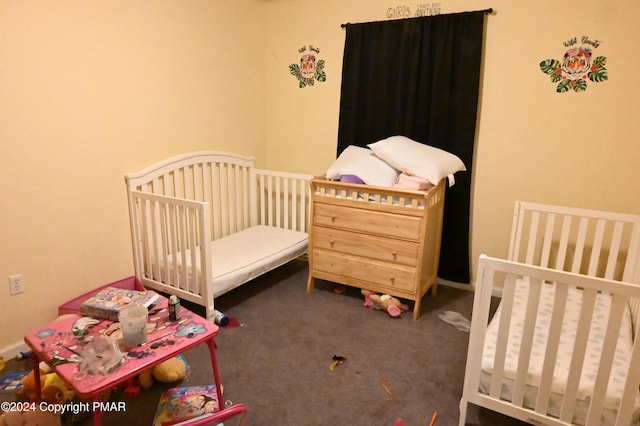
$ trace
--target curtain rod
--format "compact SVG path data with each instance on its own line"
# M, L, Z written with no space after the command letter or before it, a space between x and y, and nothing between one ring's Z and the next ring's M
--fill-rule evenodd
M494 9L492 8L487 8L489 9L479 10L475 12L484 12L485 14L489 14L493 13ZM345 28L346 26L352 24L350 23L342 23L344 24L340 24L341 28ZM469 12L456 12L458 13L443 14L446 15L451 15L465 13L471 13ZM387 22L385 21L375 21L371 22L367 22L365 23L383 22ZM441 16L439 15L430 15L433 16ZM404 18L407 19L413 19L411 18Z

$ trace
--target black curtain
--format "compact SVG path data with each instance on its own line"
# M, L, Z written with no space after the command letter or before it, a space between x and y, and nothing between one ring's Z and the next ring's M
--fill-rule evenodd
M343 64L337 155L350 145L363 146L393 135L403 135L417 141L443 149L459 156L468 170L456 173L454 186L448 188L446 194L439 272L441 278L462 283L469 283L469 231L470 193L474 146L485 11L477 11L415 18L346 25L346 37Z

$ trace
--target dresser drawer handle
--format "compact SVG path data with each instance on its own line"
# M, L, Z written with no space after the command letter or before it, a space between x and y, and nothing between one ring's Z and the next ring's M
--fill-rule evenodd
M333 248L335 243L335 240L331 239L333 240L330 240L330 244L331 248Z
M334 215L332 216L331 217L331 221L334 222L335 222L336 218L336 216Z
M393 259L396 260L397 258L397 252L393 251L395 252L392 252Z
M391 283L391 285L395 285L395 277L391 277L390 279Z

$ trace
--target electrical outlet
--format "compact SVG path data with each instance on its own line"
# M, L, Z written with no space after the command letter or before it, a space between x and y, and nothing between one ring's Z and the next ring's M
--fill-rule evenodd
M17 274L9 276L10 291L10 295L16 295L24 292L22 277L23 279L22 274Z

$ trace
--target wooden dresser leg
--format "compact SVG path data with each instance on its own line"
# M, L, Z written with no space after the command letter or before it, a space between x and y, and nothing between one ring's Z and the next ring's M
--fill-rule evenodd
M413 319L415 320L419 319L420 315L421 305L421 298L417 298L419 299L415 301L413 312Z
M307 287L307 293L311 293L314 289L314 283L315 285L314 278L311 274L310 274L308 278Z

